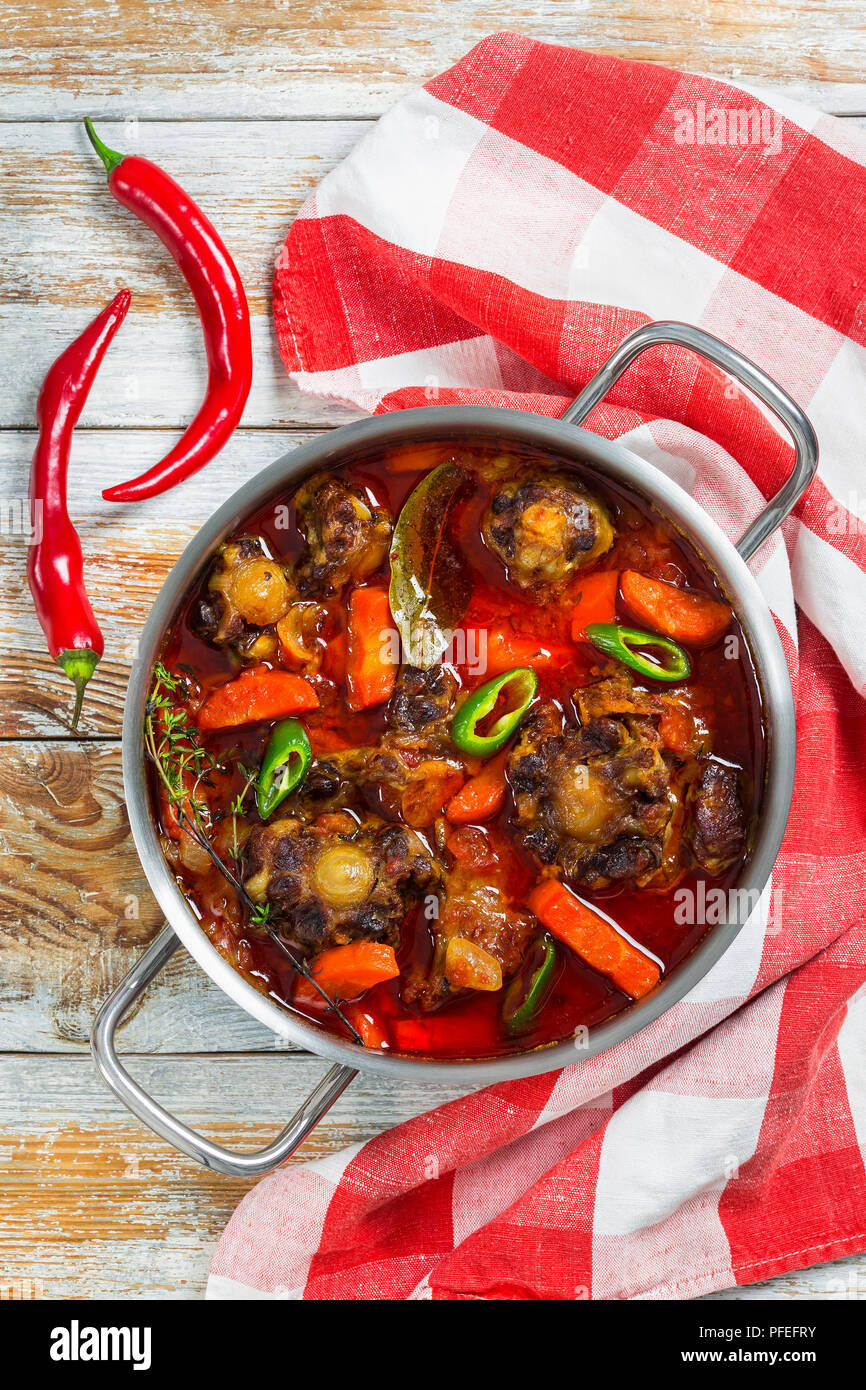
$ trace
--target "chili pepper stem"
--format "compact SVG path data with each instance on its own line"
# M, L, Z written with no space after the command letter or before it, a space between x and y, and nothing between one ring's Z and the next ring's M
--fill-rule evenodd
M99 155L105 166L108 176L121 163L125 156L118 152L111 149L97 136L91 120L88 116L83 122L89 139L93 147Z
M100 658L96 651L89 649L73 649L62 651L57 658L58 663L75 686L76 696L71 725L73 730L77 728L80 716L85 689L96 668Z

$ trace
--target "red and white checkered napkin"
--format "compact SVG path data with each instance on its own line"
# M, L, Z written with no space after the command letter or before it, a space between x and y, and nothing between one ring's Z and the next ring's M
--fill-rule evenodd
M692 994L635 1037L559 1073L494 1087L420 1117L336 1157L272 1174L241 1202L213 1259L210 1296L341 1298L682 1298L866 1249L866 835L866 575L866 355L866 156L857 134L841 121L704 78L498 34L390 111L310 198L291 229L276 275L275 322L286 367L303 389L379 411L434 400L502 404L557 415L626 333L648 319L687 319L728 340L774 375L810 413L821 444L821 476L784 530L752 563L777 620L797 691L799 754L794 806L770 894L724 958ZM680 350L656 349L641 358L587 423L675 477L736 537L780 482L791 452L764 417L726 378Z

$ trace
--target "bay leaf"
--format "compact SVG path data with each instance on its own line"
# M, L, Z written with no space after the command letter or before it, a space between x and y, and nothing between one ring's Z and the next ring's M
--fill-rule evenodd
M408 497L398 517L392 540L389 599L391 612L401 638L405 661L424 670L436 663L449 645L470 600L472 584L467 567L457 551L451 531L456 504L472 487L472 475L450 459L425 476Z

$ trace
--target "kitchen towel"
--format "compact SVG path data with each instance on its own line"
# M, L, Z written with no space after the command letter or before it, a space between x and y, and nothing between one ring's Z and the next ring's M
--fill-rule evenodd
M285 366L301 389L371 411L454 401L511 406L557 416L627 332L652 319L686 319L729 341L773 375L809 411L821 444L821 471L806 500L751 565L776 619L796 691L799 749L794 805L770 890L729 951L690 995L637 1035L564 1071L480 1090L322 1161L293 1166L267 1177L243 1199L214 1253L209 1297L344 1299L685 1298L866 1249L866 703L866 471L862 462L866 390L866 157L862 136L847 123L772 96L702 77L498 33L387 113L305 203L277 260L275 322ZM655 348L639 359L585 423L672 475L736 538L791 466L791 449L762 411L722 373L679 349Z

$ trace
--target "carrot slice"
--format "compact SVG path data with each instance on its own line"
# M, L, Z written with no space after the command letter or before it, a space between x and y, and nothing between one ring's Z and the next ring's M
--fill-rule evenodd
M397 977L399 973L394 948L382 943L360 940L349 944L329 948L309 962L309 969L315 976L317 983L333 999L354 999L377 984ZM318 992L304 977L299 977L295 992L296 997L312 1000L321 999Z
M593 623L610 623L616 620L616 602L619 579L619 571L599 571L588 575L582 580L580 592L573 612L571 634L574 641L582 639L587 625Z
M501 811L505 800L507 786L505 772L508 754L508 750L503 750L487 761L479 773L467 781L445 806L445 815L452 824L461 825L486 822Z
M620 575L620 587L623 599L632 614L654 630L683 643L699 647L710 645L723 635L732 620L732 611L728 605L704 595L685 590L665 581L650 578L635 571L627 570Z
M390 1042L387 1028L384 1021L378 1014L362 1003L354 1003L346 1007L343 1011L346 1017L362 1038L364 1046L370 1049L381 1050L388 1048Z
M319 699L310 683L303 677L278 669L260 665L243 671L239 676L217 688L207 697L198 714L199 729L212 730L241 725L262 720L277 719L315 709L319 704Z
M343 631L336 634L326 645L322 666L322 670L326 677L338 685L345 681L348 646L347 632Z
M660 980L659 966L624 937L607 921L555 879L546 879L530 892L528 903L531 910L552 934L573 950L594 969L607 976L625 993L636 999L649 991Z
M681 756L685 756L692 748L695 738L695 722L691 712L678 705L672 705L667 707L659 721L658 730L663 743L667 748Z
M394 688L397 666L388 641L388 635L393 629L387 588L371 586L354 589L349 601L348 646L346 662L347 703L350 710L357 711L381 704L388 700Z
M403 445L385 453L385 467L388 472L394 474L409 472L429 472L455 453L453 445L447 442L417 443L410 447Z
M516 634L511 627L505 625L488 629L486 643L486 676L493 677L517 667L529 667L535 670L561 666L574 657L574 650L570 644L541 638L528 638Z

